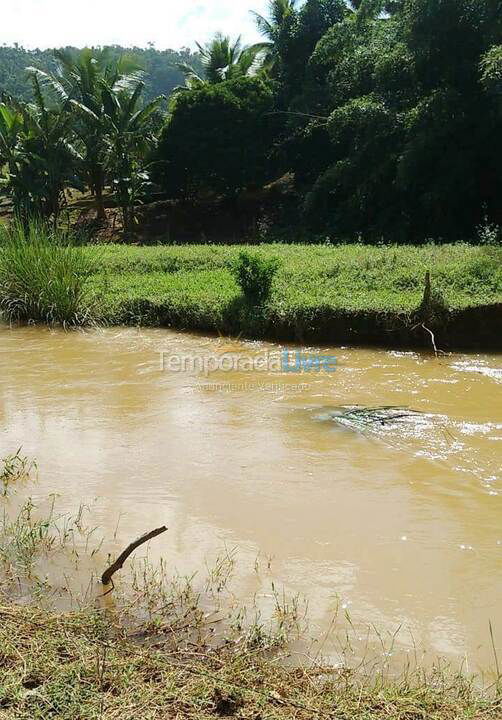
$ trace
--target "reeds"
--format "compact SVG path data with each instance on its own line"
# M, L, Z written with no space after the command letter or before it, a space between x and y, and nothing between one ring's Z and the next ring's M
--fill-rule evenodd
M11 485L17 482L28 478L36 465L26 457L21 454L21 447L15 454L7 457L0 461L0 495L6 496Z
M80 247L75 247L69 236L38 221L32 220L27 225L17 220L7 227L0 225L0 311L8 322L39 322L67 327L77 326L89 323L91 318L88 288L88 280L94 264Z

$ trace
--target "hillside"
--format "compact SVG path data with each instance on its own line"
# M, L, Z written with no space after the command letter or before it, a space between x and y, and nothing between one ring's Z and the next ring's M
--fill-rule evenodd
M198 55L185 48L176 51L171 49L160 51L151 46L147 48L113 46L112 50L118 55L125 54L135 56L146 72L146 85L144 98L147 101L160 94L168 95L177 86L183 83L183 74L176 68L176 63L187 63L199 68L199 62ZM25 72L25 68L31 66L39 67L43 69L54 69L54 60L52 50L29 50L17 45L13 47L0 46L0 93L7 93L25 100L31 100L32 96L30 84Z

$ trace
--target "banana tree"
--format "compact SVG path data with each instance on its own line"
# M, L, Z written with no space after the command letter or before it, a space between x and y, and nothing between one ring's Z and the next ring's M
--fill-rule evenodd
M92 50L87 48L80 51L55 51L56 69L52 74L36 68L29 68L30 72L39 79L40 83L56 98L62 111L73 111L75 117L74 128L82 147L82 168L88 185L95 197L98 219L105 220L105 214L103 193L105 185L109 146L107 135L109 121L105 105L107 93L117 93L133 89L141 80L143 73L136 61L126 56L116 57L108 50Z
M163 95L142 106L141 98L145 83L139 82L132 92L125 89L117 93L113 88L103 89L103 100L107 122L107 141L109 146L107 170L112 180L118 205L122 210L123 225L126 235L132 231L136 220L135 209L150 185L148 159L157 141L152 118L166 99Z
M37 78L32 76L34 103L28 104L12 101L0 103L0 165L5 169L0 182L5 191L12 199L15 211L21 217L25 219L32 215L57 220L64 197L64 190L69 185L78 186L78 164L81 158L71 142L72 130L72 117L70 112L56 112L47 106Z
M0 185L5 194L11 197L14 207L19 211L23 200L26 196L27 188L23 188L19 183L19 169L25 156L19 140L24 127L24 117L20 108L3 100L0 104L0 166L1 170Z

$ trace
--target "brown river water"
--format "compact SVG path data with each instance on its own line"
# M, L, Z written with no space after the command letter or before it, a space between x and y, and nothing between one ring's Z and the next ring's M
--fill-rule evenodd
M395 634L395 652L415 653L417 648L462 664L469 672L488 671L494 664L489 622L502 658L502 356L486 354L456 354L438 358L426 353L344 348L302 350L337 357L336 371L285 372L277 361L280 346L178 333L166 330L113 329L68 333L38 328L0 328L0 448L2 457L22 446L24 454L37 458L39 473L38 483L20 491L40 500L56 492L60 511L74 511L81 502L89 507L93 525L101 527L106 541L99 562L148 530L166 523L168 532L151 543L149 554L184 573L202 570L225 548L236 553L235 590L241 601L270 597L270 583L308 598L309 634L321 638L324 657L336 658L334 615L348 613L359 637L374 646ZM418 412L391 422L355 426L334 421L332 416L347 406L404 406ZM200 362L209 358L212 372L206 374ZM269 353L268 367L255 362Z

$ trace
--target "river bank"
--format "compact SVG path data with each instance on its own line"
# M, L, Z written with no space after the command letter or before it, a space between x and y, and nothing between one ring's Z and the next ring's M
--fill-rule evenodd
M96 720L100 718L119 718L123 720L159 720L165 718L209 720L222 716L260 720L332 718L338 720L357 718L368 720L406 720L422 718L429 720L492 719L500 718L501 700L484 697L466 678L437 669L428 676L416 671L404 670L401 679L391 681L374 669L369 672L364 668L355 670L319 666L289 669L262 650L248 646L211 652L198 646L162 651L162 638L157 648L133 642L124 627L114 626L112 618L91 610L72 614L54 614L27 607L2 606L0 632L0 715L3 720Z
M224 556L207 569L207 577L174 575L165 565L154 567L147 558L131 559L115 579L116 585L105 587L98 580L104 561L97 529L88 525L91 515L82 505L71 515L58 513L55 497L17 504L28 484L32 488L36 466L18 453L0 462L0 486L4 511L0 526L0 717L4 720L101 720L105 718L155 720L171 718L200 720L221 717L279 720L324 718L334 720L407 720L413 719L448 720L499 718L502 705L498 676L486 686L439 659L432 666L420 667L416 653L397 671L390 663L394 639L382 637L382 653L356 657L352 651L350 622L340 636L340 663L323 660L324 637L308 655L290 652L295 639L308 630L301 604L272 585L273 611L268 619L257 612L257 607L236 605L230 586L233 569L232 557ZM77 575L87 573L86 589L78 591ZM42 511L48 499L50 511Z
M443 349L502 349L502 338L499 330L502 317L502 250L494 247L455 245L413 247L399 246L380 247L351 245L329 246L304 246L300 245L139 247L110 245L85 247L84 252L94 260L95 271L91 278L91 288L96 297L98 317L106 324L157 326L244 336L250 338L325 344L367 344L391 347L431 347L431 336L427 328L435 333L437 347ZM231 270L232 264L243 248L264 258L277 258L279 266L270 297L262 306L250 306L245 302ZM428 312L421 312L426 272L431 274L432 289L438 304Z

